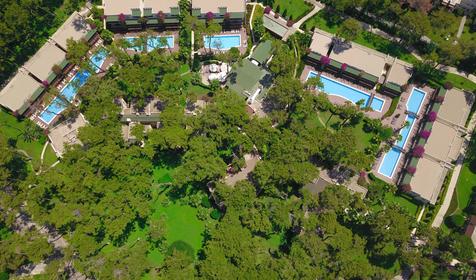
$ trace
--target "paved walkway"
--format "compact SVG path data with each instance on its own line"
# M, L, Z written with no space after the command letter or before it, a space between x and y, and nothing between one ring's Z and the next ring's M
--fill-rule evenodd
M459 28L457 33L456 38L460 38L464 30L464 28L466 21L467 17L465 16L467 15L463 16L460 22Z
M462 166L464 159L465 152L467 147L470 142L472 133L476 125L476 113L472 118L468 126L468 135L466 136L466 140L463 147L461 151L462 156L459 158L453 171L452 177L442 205L441 206L432 224L432 227L439 227L443 221L446 213L447 212L453 196Z
M324 4L321 3L316 1L309 0L305 1L314 5L314 6L313 10L307 14L292 26L297 30L299 30L302 24L310 18L312 17L325 7Z
M225 177L225 183L230 186L234 186L238 181L245 180L248 178L248 174L252 172L256 166L259 160L260 160L258 156L254 156L249 154L245 154L244 157L246 163L246 167L244 168L239 172L230 176Z

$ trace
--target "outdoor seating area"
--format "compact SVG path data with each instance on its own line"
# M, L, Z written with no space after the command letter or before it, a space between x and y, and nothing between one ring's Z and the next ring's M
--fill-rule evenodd
M81 142L78 138L78 130L86 125L86 121L84 117L80 114L74 119L70 119L57 125L50 129L48 137L57 156L60 157L64 153L67 146L70 145L81 144Z
M202 82L205 84L209 84L214 80L218 81L222 83L226 82L226 79L231 70L231 66L226 63L220 62L222 63L214 63L203 65L202 66L201 72L202 76Z

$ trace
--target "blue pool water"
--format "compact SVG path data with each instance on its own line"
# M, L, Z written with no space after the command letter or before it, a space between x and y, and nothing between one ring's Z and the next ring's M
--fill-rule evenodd
M233 47L240 47L241 45L241 35L237 34L239 35L220 35L208 36L204 36L204 45L207 49L209 46L213 49L216 49L227 50Z
M84 85L87 81L91 75L90 71L85 70L81 71L78 71L68 84L60 91L59 96L60 94L63 98L59 97L55 97L52 101L38 117L47 124L50 124L53 119L67 108L67 104L65 104L65 100L72 102L77 93L78 89ZM107 52L105 49L101 49L92 56L90 58L91 65L96 69L96 73L99 72L100 68L104 62L107 56Z
M167 40L167 45L162 45L160 42L160 38L163 36L157 36L148 39L147 46L148 51L151 51L158 48L173 48L174 46L174 37L172 36L165 36Z
M409 98L407 102L407 110L415 114L418 114L426 94L426 92L414 87Z
M93 55L90 58L92 68L96 70L95 71L96 73L100 71L100 69L105 61L107 57L108 53L107 52L104 48L102 48Z
M142 46L134 46L134 45L136 42L137 38L135 37L125 37L124 39L132 46L127 49L132 50L139 52L140 52L144 49L143 48Z
M404 148L407 142L409 136L413 127L413 125L415 121L415 117L413 116L408 115L406 119L406 122L409 122L409 125L405 127L400 130L401 140L397 141L395 145L396 146L402 149Z
M370 106L373 110L381 112L383 108L385 101L379 98L374 96L372 103L373 104L369 104L370 98L370 94L366 93L362 91L329 78L321 74L320 79L323 84L323 91L330 95L335 95L341 97L354 103L354 104L361 100L364 100L364 103L362 107L366 107ZM311 71L308 76L308 79L317 76L317 73Z
M388 152L385 155L380 165L378 172L383 175L387 177L392 178L394 174L394 172L397 166L400 159L402 153L399 149L394 147Z

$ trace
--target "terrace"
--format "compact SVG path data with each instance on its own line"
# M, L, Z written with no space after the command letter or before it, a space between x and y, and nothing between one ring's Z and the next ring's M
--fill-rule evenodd
M232 71L228 77L228 80L226 84L231 90L241 94L244 98L248 99L250 103L257 99L261 98L268 90L272 83L272 78L270 73L265 70L254 64L248 59L243 59L242 65L238 66Z
M51 142L53 148L56 154L60 156L64 153L67 146L70 145L81 144L80 140L77 137L79 128L86 126L86 121L82 115L80 114L77 118L68 120L52 128L49 133L48 136Z

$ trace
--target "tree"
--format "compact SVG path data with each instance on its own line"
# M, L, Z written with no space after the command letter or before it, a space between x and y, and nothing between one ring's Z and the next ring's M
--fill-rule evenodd
M207 43L209 51L210 52L212 52L212 42L214 42L214 40L212 40L212 36L221 32L222 28L220 24L213 22L209 22L204 31L204 32L208 39L207 38Z
M400 17L399 28L400 37L401 35L408 43L412 44L417 42L424 35L428 33L431 29L431 25L427 16L421 12L417 12L409 11Z
M360 22L352 18L348 18L350 19L345 20L342 24L337 31L336 35L341 38L343 38L346 42L355 40L362 30L362 26L361 26Z
M279 77L285 76L289 76L293 74L295 57L294 54L287 45L280 42L276 43L273 43L273 58L270 63L269 68L273 74Z
M188 255L182 251L174 250L173 253L165 258L163 265L160 266L158 275L160 279L170 279L185 280L194 279L194 274L195 270L193 264L193 259Z
M430 0L409 0L408 2L410 6L411 7L416 10L425 14L426 14L432 9L433 5L432 1Z
M89 47L88 43L84 40L80 40L76 41L71 38L67 40L67 53L66 57L69 61L70 63L74 64L79 65L83 68L85 68L89 67L88 63L84 63L84 58L86 57L88 50L89 52Z

